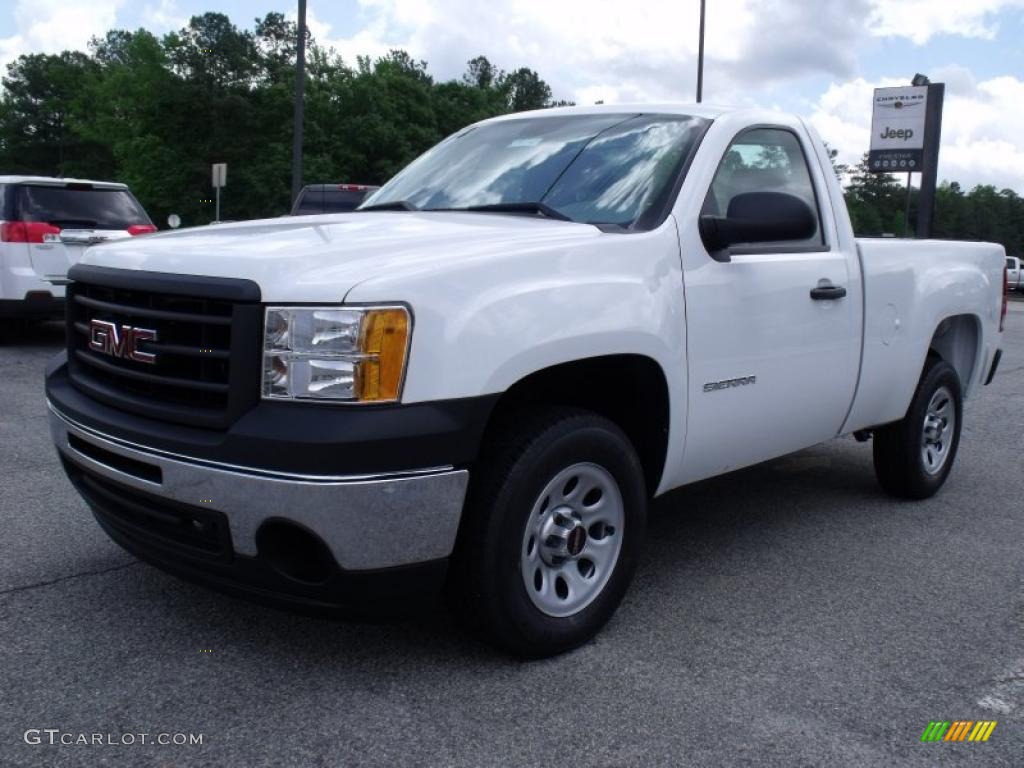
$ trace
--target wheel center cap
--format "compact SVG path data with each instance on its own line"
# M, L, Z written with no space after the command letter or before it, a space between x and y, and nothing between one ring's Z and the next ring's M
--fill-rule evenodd
M585 546L587 538L586 528L582 525L578 525L569 532L566 541L566 547L568 554L572 557L578 556Z
M577 558L585 548L588 539L587 528L568 507L559 507L550 512L538 532L542 557L548 565L557 566L567 560Z

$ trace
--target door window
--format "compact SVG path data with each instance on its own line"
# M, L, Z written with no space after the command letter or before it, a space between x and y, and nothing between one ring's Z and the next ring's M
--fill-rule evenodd
M730 202L739 194L756 192L782 192L798 197L809 205L818 223L815 233L805 240L786 243L771 243L771 247L786 246L804 247L821 246L824 242L816 196L805 155L796 136L788 130L771 128L757 128L745 132L732 141L718 168L702 210L703 215L728 216Z

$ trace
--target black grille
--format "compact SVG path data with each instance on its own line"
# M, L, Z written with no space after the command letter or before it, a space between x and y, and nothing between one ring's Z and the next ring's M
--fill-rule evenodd
M75 266L70 274L75 281L68 289L67 300L69 372L72 382L87 394L116 407L166 421L217 429L224 428L258 400L260 321L257 287L248 281L224 280ZM114 324L123 335L125 326L156 331L156 341L139 341L137 351L154 355L152 364L91 349L91 323L95 320ZM237 299L240 294L254 300Z
M72 482L100 520L136 540L141 540L166 549L184 550L195 556L224 560L230 560L233 554L229 527L226 516L218 511L175 502L110 481L81 467L61 456L62 462Z

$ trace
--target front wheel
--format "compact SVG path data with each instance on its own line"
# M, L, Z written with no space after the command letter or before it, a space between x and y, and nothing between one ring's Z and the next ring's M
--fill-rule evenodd
M642 467L632 444L615 424L595 414L573 409L554 408L509 421L493 435L473 479L449 583L460 615L489 641L517 655L540 658L572 649L592 637L611 617L628 587L642 541L646 518L646 494Z
M958 374L950 364L933 357L928 362L904 419L876 430L873 449L876 476L883 489L893 496L910 499L924 499L934 495L945 482L957 453L962 423L962 392Z

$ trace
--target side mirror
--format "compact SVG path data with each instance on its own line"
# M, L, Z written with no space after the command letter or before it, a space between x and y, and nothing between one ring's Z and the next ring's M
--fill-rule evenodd
M732 245L747 243L779 242L803 240L812 236L817 228L816 216L806 202L796 196L779 192L752 192L737 195L730 201L726 217L702 215L699 220L699 231L703 242L712 258L725 262L731 260L727 249Z

